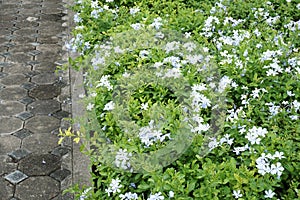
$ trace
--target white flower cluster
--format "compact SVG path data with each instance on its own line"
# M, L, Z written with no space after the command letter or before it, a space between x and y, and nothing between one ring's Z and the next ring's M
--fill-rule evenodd
M121 194L118 196L122 199L120 200L137 200L138 199L138 195L135 193L128 192L124 194Z
M253 128L249 129L245 137L251 144L260 144L261 138L265 137L265 136L268 132L266 128L263 128L254 126Z
M196 125L192 126L191 131L192 133L196 133L200 134L201 132L209 130L210 126L210 125L206 123L207 124L202 123L204 122L203 118L195 115L195 116L192 117L192 120L197 123Z
M168 137L170 140L170 133L166 134L164 134L160 131L162 130L157 130L157 127L154 126L154 120L151 120L148 126L140 128L139 133L139 137L142 143L146 145L146 147L148 147L152 145L156 142L158 141L162 142Z
M210 151L225 143L226 143L231 146L233 144L234 138L230 138L230 135L227 134L225 135L221 138L219 142L218 142L216 138L210 138L210 143L209 141L208 145Z
M132 154L127 152L127 149L121 150L123 149L119 149L119 150L116 155L115 160L115 162L114 162L116 166L117 167L127 170L131 168L130 161L129 163L130 159L130 156L131 158Z
M206 108L211 107L211 101L204 95L200 93L202 91L207 90L207 89L206 85L202 83L203 84L196 84L192 86L192 91L190 96L192 100L192 104L191 105L194 112L198 112L202 109L200 108Z
M164 196L161 195L161 192L157 192L159 193L151 194L149 198L146 199L148 200L164 200Z
M109 80L110 75L103 75L100 80L100 84L99 82L96 86L96 88L102 87L100 86L105 87L110 91L114 88L113 87L111 84Z
M121 192L120 188L124 187L121 185L120 186L121 179L120 181L117 177L117 179L112 179L112 180L108 188L106 189L105 190L105 191L108 195L109 197L111 193L116 194L114 193L119 193Z
M276 162L276 164L271 164L270 160L275 160L276 158L280 160L280 159L285 158L283 155L285 153L276 151L274 155L271 155L269 152L267 155L264 153L258 158L256 160L256 165L259 174L264 175L268 173L269 173L273 175L277 174L278 180L282 174L282 173L284 170L281 163L280 162Z

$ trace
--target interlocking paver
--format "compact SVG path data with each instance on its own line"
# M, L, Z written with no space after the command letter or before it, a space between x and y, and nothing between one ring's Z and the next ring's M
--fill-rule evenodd
M27 177L28 179L28 176L22 172L18 170L15 171L5 176L4 178L10 182L10 183L15 184L16 184L26 179Z
M53 117L47 116L39 116L39 115L31 118L27 121L25 123L25 128L33 132L38 133L49 133L60 126L60 120L57 119Z
M8 199L13 196L13 185L11 184L6 180L2 177L0 177L0 189L1 199L5 200Z
M9 173L16 170L17 168L17 163L13 163L11 158L6 155L0 155L0 177L5 174L8 173Z
M16 101L21 99L26 96L27 96L27 90L24 89L20 87L10 87L6 88L2 89L2 90L0 94L0 99L10 101Z
M60 159L59 157L52 154L42 154L34 155L34 154L28 157L27 157L20 161L19 165L19 169L21 170L25 173L30 176L38 176L49 175L53 172L60 168Z
M19 148L20 148L21 144L21 140L18 138L12 135L6 135L4 136L0 134L0 155L5 155L10 152Z
M51 177L58 181L62 181L72 173L68 170L66 169L59 169L49 175L51 176Z
M38 153L45 154L50 152L58 146L57 141L57 136L53 135L55 134L45 133L35 133L23 139L23 143L22 146L32 152L36 154Z
M18 102L8 101L10 102L5 102L1 103L0 101L0 117L3 116L13 116L22 112L26 109L24 104Z
M58 101L54 100L38 100L28 105L28 110L34 114L44 114L46 115L54 113L60 110L60 103Z
M60 93L60 88L56 86L52 85L41 85L33 89L29 92L29 95L34 98L40 99L42 100L51 99L58 96Z
M28 77L27 79L26 76L22 74L13 74L9 75L1 79L0 82L1 83L8 86L15 85L19 85L23 83L28 81Z
M0 136L3 135L8 135L19 130L23 127L23 121L17 118L13 117L0 117Z
M55 73L58 59L64 63L62 55L66 53L62 50L63 40L67 35L66 28L62 26L66 18L62 20L64 7L61 0L0 0L1 11L0 16L0 200L25 200L34 199L48 200L52 199L61 200L68 200L73 199L71 194L61 195L62 190L67 188L72 183L72 145L67 147L58 145L58 130L68 128L69 124L63 118L71 116L70 93L70 83L68 75L62 79Z
M23 139L27 137L28 136L34 134L32 132L26 129L22 129L12 134L13 135L21 139Z
M36 177L30 177L23 181L19 184L16 187L15 197L26 200L34 199L35 200L46 200L51 199L57 196L59 192L59 182L48 176L40 176Z
M30 154L31 152L24 148L20 149L18 149L12 152L8 153L8 154L14 161L18 161Z
M51 84L55 83L58 79L57 76L56 76L52 73L42 73L33 77L32 78L32 82L39 84Z
M34 115L31 113L26 111L21 113L20 113L16 115L16 117L24 121L32 117Z

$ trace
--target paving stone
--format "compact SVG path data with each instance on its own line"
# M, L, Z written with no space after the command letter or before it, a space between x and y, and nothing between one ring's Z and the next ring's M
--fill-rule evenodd
M31 82L27 82L23 84L22 83L21 87L27 90L30 90L37 86L37 85Z
M23 121L19 119L10 117L0 117L0 136L3 135L8 135L19 130L23 127Z
M14 31L14 34L22 36L23 35L36 34L38 30L38 28L25 28L27 29L23 28L25 29L21 29Z
M35 101L33 98L29 97L25 97L21 99L18 101L26 105Z
M3 45L4 46L8 48L15 46L16 44L12 42L8 42Z
M49 133L35 133L37 134L33 134L23 139L22 146L22 147L27 149L33 153L41 153L45 154L50 152L58 146L58 138L56 135Z
M65 155L70 152L70 148L62 146L59 146L55 148L51 153L54 155L61 157Z
M60 121L57 119L53 117L47 116L35 116L26 121L25 124L25 128L35 133L49 133L60 126Z
M19 22L15 23L16 26L22 28L34 27L38 27L39 25L40 24L36 21L33 21L23 20L21 21L17 21ZM34 17L36 17L36 15L31 16ZM29 17L25 18L28 19L28 18ZM29 20L31 19L30 17Z
M13 185L12 185L6 180L2 177L0 177L0 189L1 199L5 200L8 199L13 196L14 188L13 190Z
M7 174L11 172L16 170L17 168L17 163L14 163L10 161L12 159L6 155L0 155L0 176L1 178L3 174ZM1 188L0 190L1 192Z
M31 70L33 71L30 71L24 74L28 77L30 77L30 78L39 74L39 72L37 71Z
M29 55L34 56L41 54L41 52L37 50L33 50L33 51L28 52Z
M61 111L63 110L59 111L53 114L53 116L59 119L68 118L70 117L70 113L65 111Z
M11 66L12 63L10 62L0 62L0 67L4 67L5 68Z
M36 56L35 55L35 59L39 61L43 61L46 60L50 62L54 62L60 58L61 56L57 53L49 51L47 52L43 52L43 53Z
M11 65L3 68L3 72L11 74L20 73L25 73L31 71L31 67L30 65L14 64L15 65Z
M0 99L10 101L16 101L21 99L25 97L26 95L27 97L27 90L24 89L20 87L8 87L10 88L5 88L1 90L0 97Z
M0 79L4 79L3 78L8 76L8 74L6 73L0 72Z
M24 121L34 116L33 115L33 114L29 112L25 112L27 111L21 113L17 115L16 116L16 117Z
M21 63L23 62L24 64L24 62L32 60L32 56L27 55L23 53L15 53L9 57L6 58L7 61L17 62Z
M23 83L28 81L28 77L27 79L23 74L11 74L13 75L9 75L1 79L0 82L5 85L10 86L15 85L19 85Z
M58 77L53 73L42 73L33 77L32 78L32 82L34 82L38 84L51 84L55 83L58 79Z
M54 172L49 175L56 180L61 182L62 181L67 177L72 174L71 173L69 170L65 169L59 169Z
M39 37L38 36L37 41L43 44L56 44L60 42L61 40L61 39L55 36L49 37L49 36L47 37Z
M20 148L21 142L22 141L18 138L14 136L10 135L2 136L0 134L0 155L6 155L7 153L19 148Z
M59 109L60 111L60 103L54 100L38 100L28 105L28 110L34 114L49 114L57 112Z
M48 62L42 61L44 62L40 62L37 64L33 65L33 69L37 71L44 72L53 72L51 73L55 72L56 68L56 64L55 64L52 62Z
M26 109L24 104L17 102L12 102L11 101L2 103L0 101L0 117L3 116L12 116L22 112Z
M56 86L50 85L41 85L31 90L29 93L30 96L35 98L43 100L47 99L51 99L58 96L60 93L60 88ZM1 95L0 97L1 99Z
M24 148L20 149L18 149L7 154L15 161L16 162L17 162L31 153L31 152Z
M8 181L13 184L16 184L26 179L27 177L28 179L28 176L22 172L18 170L15 171L5 176L4 178Z
M23 139L27 137L28 136L32 135L33 133L26 129L22 129L14 133L13 134L13 135L21 139Z
M61 162L59 157L51 154L31 154L31 156L26 157L19 162L19 169L29 176L41 176L48 175L53 172L60 168L60 162Z
M63 195L60 194L56 197L51 200L73 200L74 198L74 196L72 194L68 193L67 193Z
M9 52L4 52L0 54L1 57L4 58L11 56L11 53Z
M25 53L35 50L35 46L27 44L20 44L22 45L17 45L13 47L11 47L9 48L9 52L15 53L17 52L21 52Z
M24 36L22 37L21 36L14 38L12 41L16 44L24 44L36 42L36 37L27 37L29 36L25 37Z
M43 177L31 177L27 179L21 183L16 186L16 190L15 195L18 198L26 200L32 199L37 200L48 200L53 198L57 196L59 192L59 182L58 182L50 177L46 176L41 176Z

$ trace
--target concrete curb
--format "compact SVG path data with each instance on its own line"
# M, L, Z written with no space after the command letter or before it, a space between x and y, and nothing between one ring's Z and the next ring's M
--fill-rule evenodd
M85 186L91 186L90 162L90 160L88 156L79 151L80 145L72 142L72 185L79 184L80 187ZM84 112L84 107L80 102L79 95L84 93L83 82L83 75L82 71L76 71L69 66L68 71L70 78L71 107L72 119L75 119L81 116L81 113ZM72 29L75 25L73 22L73 17L74 13L69 9L65 7L64 13L66 14L65 19L66 17L66 23L62 25L67 27L67 34L63 41L69 41L71 38L71 33ZM75 58L77 54L74 54L67 52L64 57L64 61L68 62L68 58ZM71 0L63 0L63 1L67 7L72 5L75 3ZM75 126L73 129L77 131Z

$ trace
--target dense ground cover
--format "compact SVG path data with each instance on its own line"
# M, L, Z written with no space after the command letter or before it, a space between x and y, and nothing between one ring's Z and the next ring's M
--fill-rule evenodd
M78 134L85 143L92 145L93 150L86 152L91 157L94 168L93 176L94 182L93 187L81 190L77 188L72 189L80 199L174 199L178 200L195 199L300 199L300 151L299 147L300 77L299 39L300 29L300 3L294 0L260 0L246 1L242 0L200 1L142 0L138 2L127 0L109 0L103 1L77 0L72 8L75 12L74 20L77 24L73 31L73 38L65 45L71 50L81 54L70 62L75 69L84 69L86 94L81 95L88 112L77 122L82 130Z

